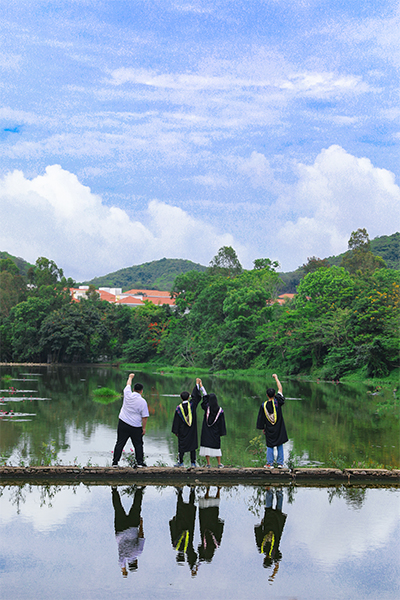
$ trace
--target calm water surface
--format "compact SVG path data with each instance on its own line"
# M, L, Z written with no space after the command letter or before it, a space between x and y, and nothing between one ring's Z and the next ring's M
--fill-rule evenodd
M298 599L394 599L399 597L400 565L399 489L337 488L250 487L194 488L147 487L59 486L38 487L27 485L0 487L0 595L3 600L167 598L251 599L255 598Z
M0 453L3 463L16 464L39 462L43 459L43 447L53 443L56 458L64 464L96 465L103 466L111 464L121 400L106 405L94 401L93 391L100 387L108 387L120 392L126 383L127 373L111 368L87 367L4 368L0 368L0 411ZM389 389L381 390L363 385L291 381L282 376L283 390L287 400L283 410L290 441L285 446L286 460L291 452L297 465L364 466L399 466L399 416L397 392ZM216 393L225 413L228 434L222 441L223 463L237 466L263 465L265 461L264 448L265 444L255 426L259 406L264 399L266 383L272 385L272 379L219 378L208 376L203 378L207 391ZM137 373L136 378L144 384L144 396L148 402L150 413L145 440L145 452L148 464L173 465L176 459L177 441L171 433L172 418L182 390L192 390L195 378L165 373ZM128 443L125 450L131 451ZM8 375L12 380L3 379Z

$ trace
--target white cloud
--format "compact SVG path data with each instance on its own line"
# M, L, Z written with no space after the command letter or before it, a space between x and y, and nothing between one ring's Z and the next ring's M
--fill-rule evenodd
M304 262L309 255L316 255L322 257L347 251L347 242L352 231L364 226L369 233L371 239L377 235L390 234L398 230L400 221L400 188L395 182L394 174L385 169L374 167L369 159L356 157L348 153L340 146L334 145L320 152L312 165L299 164L297 168L298 172L298 180L287 195L281 197L276 206L278 215L291 213L295 215L278 229L277 237L282 253L287 259L282 261L284 268L295 268Z
M249 176L253 186L256 187L271 187L274 183L274 173L267 158L261 153L254 151L251 154L250 158L239 160L238 167L239 172Z
M87 187L81 184L76 176L57 165L47 166L45 174L29 181L20 170L10 173L0 180L0 216L2 227L0 246L12 254L20 256L33 263L38 256L45 256L53 260L64 270L65 274L79 280L83 280L128 266L165 257L187 258L206 265L222 245L232 245L238 250L243 249L230 234L221 234L213 227L192 217L182 209L157 200L151 201L145 213L146 223L131 220L125 211L113 206L109 207Z

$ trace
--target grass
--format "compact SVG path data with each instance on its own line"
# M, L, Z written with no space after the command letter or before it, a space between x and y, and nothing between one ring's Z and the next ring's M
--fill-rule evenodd
M106 387L102 387L97 389L92 392L95 401L102 404L108 404L112 403L121 398L121 394L112 389Z
M207 368L202 368L190 366L186 367L181 366L165 365L156 362L140 363L135 364L122 362L118 365L120 369L133 372L138 371L157 373L168 375L173 374L184 374L197 376L208 375L227 378L241 377L243 379L252 379L265 377L266 371L271 372L277 372L289 379L293 379L307 381L314 381L319 377L323 382L324 380L316 370L311 373L303 373L288 375L284 374L280 369L271 367L267 368L231 369L216 371ZM383 378L366 377L365 370L363 369L344 375L340 379L341 382L352 383L365 383L371 385L382 385L389 386L393 384L399 384L400 380L400 367L392 371L387 377Z

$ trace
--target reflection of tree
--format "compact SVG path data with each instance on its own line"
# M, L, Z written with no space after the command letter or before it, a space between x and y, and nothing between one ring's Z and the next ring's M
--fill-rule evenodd
M395 450L391 446L397 447L398 429L397 421L389 414L376 415L377 405L392 393L384 391L378 396L366 395L367 386L286 381L285 394L288 399L285 405L285 420L295 456L308 456L310 462L320 461L327 464L330 452L336 457L347 456L346 466L371 458L384 464L396 464ZM17 382L20 389L38 389L34 396L52 399L44 401L30 401L29 397L17 407L23 412L37 413L31 421L1 423L0 456L9 457L18 447L22 457L32 458L32 462L39 462L43 446L53 441L57 453L68 447L68 433L73 430L89 438L101 424L114 432L117 424L120 401L105 406L93 401L92 391L99 387L107 387L120 392L125 382L120 370L109 367L101 368L97 366L30 367L30 370L42 375L34 382ZM229 415L229 435L226 440L225 454L231 465L254 466L253 457L246 449L255 433L255 421L261 398L265 397L265 379L253 377L248 379L241 376L227 379L208 376L203 378L206 389L212 389ZM148 424L148 435L155 431L167 441L171 456L175 455L176 441L170 434L170 423L177 401L169 395L193 386L193 377L171 374L139 373L140 380L143 384L151 415ZM21 377L28 367L6 369L14 377Z
M195 499L195 492L194 488L190 488L189 503L183 502L183 491L180 487L177 492L177 499L176 514L169 522L172 546L176 551L176 559L178 563L184 563L186 558L190 568L192 576L196 576L198 567L197 559L197 555L193 547L193 542L196 512Z
M334 498L343 498L348 506L354 509L361 509L364 503L366 496L367 491L365 487L358 487L341 485L336 487L330 488L328 490L328 499L331 504Z
M220 545L222 537L224 525L224 521L219 518L220 488L218 487L215 497L210 497L208 487L204 496L199 501L199 512L200 530L201 542L198 548L200 562L201 561L211 562L214 555L215 551Z
M252 493L247 502L247 506L249 511L254 515L260 517L262 510L265 506L265 490L273 490L277 489L273 486L269 486L266 488L260 486L253 488ZM297 486L291 485L283 486L279 485L279 491L285 490L287 498L287 502L290 504L294 503L294 497L298 490Z
M279 569L279 563L282 557L279 547L280 542L287 516L282 512L283 496L282 490L278 488L275 490L276 500L276 507L272 509L274 494L274 490L268 487L265 496L265 507L264 516L259 525L254 528L256 543L260 553L264 555L263 565L265 569L273 566L273 571L268 580L272 583Z

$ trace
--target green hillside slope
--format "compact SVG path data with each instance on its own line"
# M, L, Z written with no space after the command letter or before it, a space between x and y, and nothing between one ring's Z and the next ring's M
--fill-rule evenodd
M206 267L188 260L178 259L164 259L122 269L112 273L82 283L86 284L92 284L96 287L120 287L125 291L133 288L156 289L165 291L169 291L172 287L175 279L179 274L194 270L197 271L205 271Z

